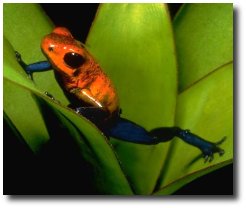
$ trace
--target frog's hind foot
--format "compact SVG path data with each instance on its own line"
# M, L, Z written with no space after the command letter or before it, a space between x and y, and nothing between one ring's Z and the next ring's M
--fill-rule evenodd
M205 164L207 162L212 162L214 158L214 153L218 153L221 157L225 152L222 148L218 147L220 145L226 140L226 136L224 137L219 141L215 143L210 143L210 147L208 148L203 149L203 156L205 160L204 159Z

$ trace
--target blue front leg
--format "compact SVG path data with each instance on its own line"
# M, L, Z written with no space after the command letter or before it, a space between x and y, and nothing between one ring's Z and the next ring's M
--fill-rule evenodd
M28 75L32 78L32 73L35 72L41 72L49 70L53 69L52 68L52 67L50 63L51 62L46 61L42 61L27 65L22 59L20 54L16 51L15 52L16 58L19 63Z

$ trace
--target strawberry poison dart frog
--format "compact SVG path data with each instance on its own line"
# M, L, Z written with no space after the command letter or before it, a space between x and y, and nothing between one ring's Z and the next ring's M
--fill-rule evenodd
M151 145L170 140L176 136L180 138L184 141L200 149L206 161L212 161L214 152L222 156L225 151L217 146L224 141L225 137L217 143L213 143L205 140L187 130L176 127L157 128L148 132L142 127L131 121L120 116L119 100L115 89L111 81L82 43L74 39L71 33L65 28L61 27L57 27L49 34L44 37L41 43L41 47L42 51L48 60L27 65L21 58L20 54L16 51L16 56L19 63L30 77L33 72L37 72L54 69L55 76L64 93L72 104L68 105L77 113L85 117L92 122L108 137L112 137L129 142Z

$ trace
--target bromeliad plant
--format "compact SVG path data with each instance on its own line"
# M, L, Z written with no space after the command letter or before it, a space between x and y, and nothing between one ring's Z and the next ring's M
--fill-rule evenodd
M57 173L65 176L64 170L69 171L71 176L76 175L75 180L82 180L80 193L121 194L171 194L185 184L200 176L231 163L233 154L232 149L233 139L232 90L232 4L185 4L171 23L166 5L160 4L102 4L99 8L86 42L88 48L115 84L119 95L123 116L139 124L149 130L160 126L178 126L189 129L214 143L224 136L228 136L226 142L220 146L226 151L223 157L216 156L213 162L207 164L201 159L199 150L178 140L167 143L155 145L144 145L128 143L111 138L109 142L94 125L67 107L68 102L62 91L56 82L52 71L34 74L34 82L28 78L16 60L14 50L20 51L28 64L45 59L40 50L40 42L43 36L51 32L53 27L38 5L32 4L4 4L4 119L17 139L23 140L32 151L34 155L48 163L52 160L53 171L62 171ZM60 183L66 183L72 179L65 177ZM73 167L68 163L77 161Z

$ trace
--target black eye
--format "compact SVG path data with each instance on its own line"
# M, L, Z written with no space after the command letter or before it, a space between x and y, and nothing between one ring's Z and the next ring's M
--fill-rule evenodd
M84 57L79 54L72 52L68 53L66 53L64 57L64 60L67 65L72 68L74 68L74 69L79 67L82 66L85 61Z

